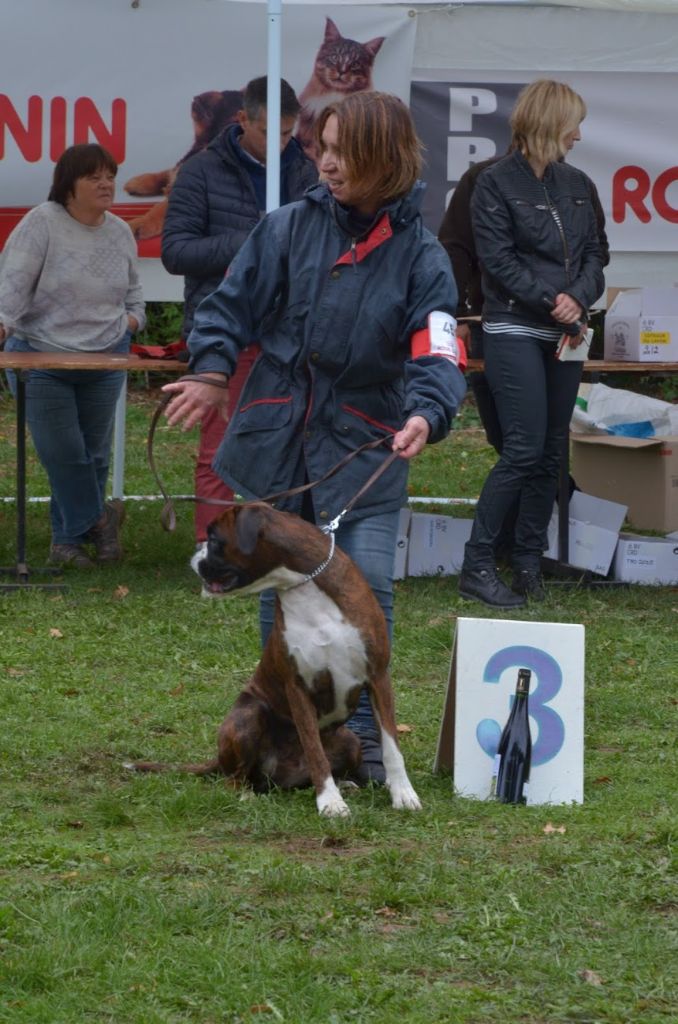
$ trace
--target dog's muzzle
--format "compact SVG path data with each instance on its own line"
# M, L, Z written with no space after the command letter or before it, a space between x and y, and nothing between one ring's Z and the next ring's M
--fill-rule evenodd
M211 558L207 543L203 543L201 547L196 550L190 561L191 567L201 580L202 584L202 595L208 597L218 597L246 586L249 580L240 568L221 563L215 565Z

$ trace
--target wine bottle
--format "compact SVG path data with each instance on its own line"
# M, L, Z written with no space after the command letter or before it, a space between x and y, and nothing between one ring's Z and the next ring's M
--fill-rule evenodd
M529 778L531 759L531 738L528 709L531 670L519 668L514 700L500 739L495 761L493 773L496 777L494 791L495 798L504 803L525 804L527 800L527 786Z

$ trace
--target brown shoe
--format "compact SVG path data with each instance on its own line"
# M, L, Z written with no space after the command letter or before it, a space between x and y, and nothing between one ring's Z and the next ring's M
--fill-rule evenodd
M123 502L119 499L114 499L105 503L101 518L88 532L85 537L95 545L97 561L102 562L111 562L120 560L124 556L120 541L120 529L124 521L126 512Z
M90 569L95 568L95 564L82 546L74 544L52 544L50 548L50 552L48 560L50 564L81 569Z

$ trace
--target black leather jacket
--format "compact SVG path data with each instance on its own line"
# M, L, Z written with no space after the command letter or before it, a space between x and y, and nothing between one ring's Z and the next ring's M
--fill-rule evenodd
M449 256L459 295L459 303L456 314L458 318L478 315L482 312L483 297L481 287L481 275L471 223L471 198L479 175L503 157L495 156L471 166L462 176L454 190L439 229L438 237ZM596 219L597 229L605 267L610 262L609 245L605 229L605 214L594 182L587 178Z
M583 172L563 162L549 163L541 180L537 178L525 157L517 150L483 171L478 178L471 202L474 237L482 271L483 317L487 320L555 325L550 313L557 294L565 292L577 300L585 313L603 291L605 256L601 247L589 180Z

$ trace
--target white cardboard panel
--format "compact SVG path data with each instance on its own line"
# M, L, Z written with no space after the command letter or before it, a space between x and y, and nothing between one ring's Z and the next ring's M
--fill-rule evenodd
M528 804L562 804L583 802L583 770L585 629L579 624L460 618L457 623L448 690L435 767L452 769L455 790L462 796L486 800L490 795L492 765L502 728L508 716L519 667L532 669L529 709L533 748Z

